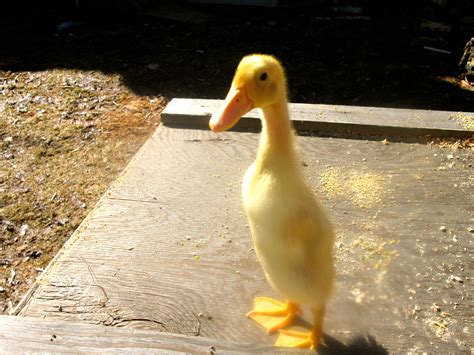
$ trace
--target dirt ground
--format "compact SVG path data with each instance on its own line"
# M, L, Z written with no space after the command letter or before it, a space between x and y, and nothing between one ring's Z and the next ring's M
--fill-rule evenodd
M232 11L220 9L201 12L174 12L172 16L141 16L126 20L114 18L104 21L98 16L73 17L75 24L62 30L55 26L70 17L53 16L48 19L11 14L0 18L2 37L0 62L0 313L9 313L131 158L159 124L159 113L172 97L223 98L237 63L243 55L254 52L271 53L280 58L287 68L291 101L296 102L468 111L474 107L474 91L462 87L457 65L468 37L463 32L447 44L451 54L435 53L423 49L416 20L400 13L389 18L368 16L333 18L302 10L268 11Z

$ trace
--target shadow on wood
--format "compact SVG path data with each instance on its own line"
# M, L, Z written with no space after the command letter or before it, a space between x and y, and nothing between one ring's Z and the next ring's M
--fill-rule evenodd
M388 354L387 348L377 342L375 336L367 333L361 334L357 334L351 337L344 343L331 336L324 332L323 337L323 344L319 345L318 352L321 355L339 355L362 354L384 355ZM310 331L312 326L309 322L299 317L295 325L299 329L297 330Z
M330 336L325 334L323 338L327 346L320 346L319 351L319 355L339 355L362 354L385 355L389 352L380 344L376 340L374 336L368 334L364 335L363 334L357 335L350 339L346 345L334 338Z

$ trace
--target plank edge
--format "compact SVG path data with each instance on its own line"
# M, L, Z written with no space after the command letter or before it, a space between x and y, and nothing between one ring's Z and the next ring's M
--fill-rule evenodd
M344 133L345 134L366 134L384 136L417 137L429 136L435 138L469 138L474 136L474 131L465 128L461 126L454 128L443 128L407 125L404 126L387 124L382 121L372 124L351 121L349 113L347 122L336 122L324 119L324 116L314 120L310 120L298 118L292 120L296 131L299 132L307 132L317 134L328 135ZM212 111L212 107L206 110L206 103L215 103L222 100L200 100L193 104L194 99L188 99L176 98L171 100L161 114L161 121L163 125L173 128L202 129L208 129L208 122ZM260 130L260 120L253 114L248 114L230 131L251 131L255 132ZM394 109L374 107L359 107L331 105L322 105L327 107L337 107L339 111L347 110L362 109L375 110L383 115L384 110L400 110L401 113L408 109ZM431 112L446 113L448 122L450 114L454 115L457 112L443 111L415 110L428 114ZM296 105L304 105L309 109L313 106L315 110L321 105L303 104L293 104ZM185 103L185 109L180 108L180 103ZM193 105L196 105L196 110L193 110Z

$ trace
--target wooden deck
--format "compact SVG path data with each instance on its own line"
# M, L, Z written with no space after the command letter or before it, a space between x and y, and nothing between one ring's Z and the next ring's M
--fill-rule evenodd
M245 351L272 344L276 336L269 336L245 317L255 295L277 296L266 282L255 256L240 199L240 186L242 175L255 156L258 138L256 133L232 132L216 134L204 129L191 129L160 126L64 247L17 309L19 315L54 322L68 321L153 332L159 338L158 332L210 339L209 346L226 351L238 349ZM336 228L337 287L327 311L325 347L320 353L340 353L347 350L402 352L468 353L472 347L472 235L474 202L473 151L456 150L416 144L301 136L298 141L304 167L309 182L329 211ZM164 122L173 127L173 118L165 113ZM202 106L202 117L211 108ZM377 109L378 114L385 115L384 109Z

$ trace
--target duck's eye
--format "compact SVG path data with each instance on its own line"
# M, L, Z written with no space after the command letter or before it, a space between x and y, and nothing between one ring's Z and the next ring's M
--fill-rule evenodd
M267 80L268 78L268 74L265 72L261 74L259 78L259 80L263 82Z

